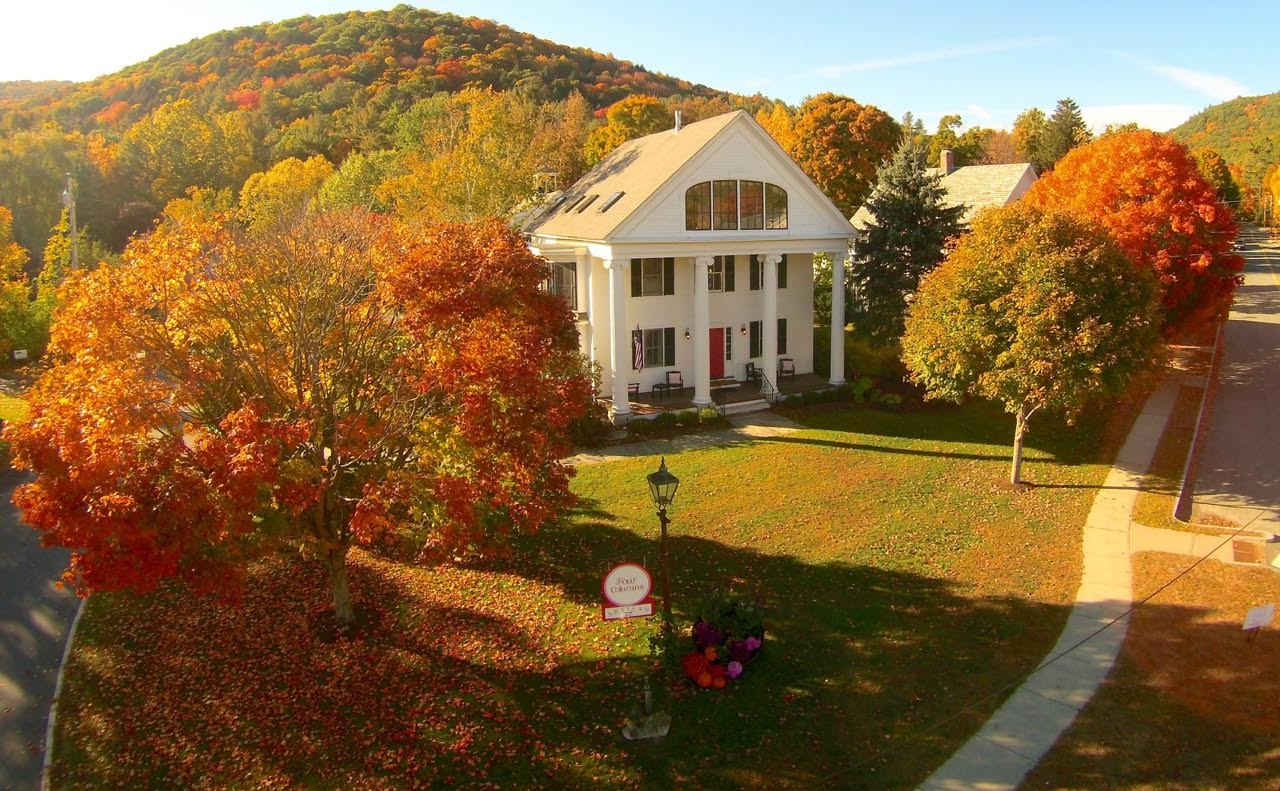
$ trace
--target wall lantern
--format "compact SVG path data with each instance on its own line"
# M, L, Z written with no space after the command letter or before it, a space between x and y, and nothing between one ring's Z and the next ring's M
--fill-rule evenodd
M691 338L691 333L690 331L687 327L684 332L684 339L688 342Z

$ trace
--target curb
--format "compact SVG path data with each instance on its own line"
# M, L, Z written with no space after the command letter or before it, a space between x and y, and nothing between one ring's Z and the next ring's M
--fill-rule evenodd
M1173 506L1172 517L1176 522L1189 523L1192 503L1191 488L1195 475L1200 449L1207 431L1205 419L1211 410L1220 375L1222 354L1225 343L1224 330L1228 318L1224 316L1218 325L1209 370L1206 376L1206 384L1197 416L1191 443L1188 449L1178 493Z
M59 667L49 713L44 743L43 763L41 773L41 791L49 791L50 786L49 777L52 761L57 714L57 708L62 689L66 667L72 648L75 635L87 601L87 597L81 600L68 632L65 646Z

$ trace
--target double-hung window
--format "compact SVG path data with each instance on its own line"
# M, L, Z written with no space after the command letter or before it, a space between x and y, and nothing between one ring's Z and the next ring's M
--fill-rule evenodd
M643 329L643 350L645 367L667 367L675 365L675 327Z
M714 261L708 268L707 274L708 280L708 290L714 292L721 292L725 290L725 265L722 257L716 256Z
M551 276L549 282L549 288L550 292L564 298L570 307L576 310L576 265L572 263L555 262L551 263Z
M639 258L631 259L631 297L659 296L674 294L674 258Z

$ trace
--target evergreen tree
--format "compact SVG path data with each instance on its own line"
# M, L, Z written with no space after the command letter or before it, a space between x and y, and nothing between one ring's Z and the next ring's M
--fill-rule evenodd
M902 335L908 298L918 286L921 277L933 269L943 260L946 241L960 232L962 207L946 207L940 176L927 168L928 147L921 142L908 139L878 172L878 183L865 207L874 215L865 242L859 244L851 278L856 298L852 304L854 324L858 331L881 343L894 342Z
M1035 163L1038 172L1042 173L1052 169L1055 164L1072 149L1090 141L1092 136L1075 101L1069 98L1065 98L1058 101L1054 112L1045 125L1037 145Z

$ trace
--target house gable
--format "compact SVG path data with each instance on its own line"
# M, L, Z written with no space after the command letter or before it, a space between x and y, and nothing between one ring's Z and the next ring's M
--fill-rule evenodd
M835 206L750 115L739 111L732 120L670 176L665 183L637 207L609 236L610 242L689 241L752 241L843 238L851 235L848 224ZM685 193L694 184L720 179L761 181L782 187L788 195L788 228L779 230L685 230Z

